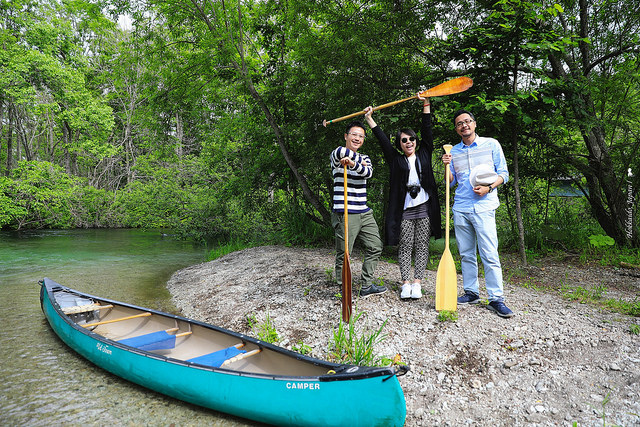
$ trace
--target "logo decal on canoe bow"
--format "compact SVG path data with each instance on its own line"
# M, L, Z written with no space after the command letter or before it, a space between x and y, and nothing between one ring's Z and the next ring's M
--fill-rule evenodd
M320 388L320 383L314 382L287 382L286 384L286 388L290 390L319 390Z
M112 350L106 345L98 342L96 345L97 349L102 352L110 355L112 354Z

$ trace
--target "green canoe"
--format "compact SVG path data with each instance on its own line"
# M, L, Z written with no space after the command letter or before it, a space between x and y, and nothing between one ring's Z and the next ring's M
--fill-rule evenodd
M45 278L41 283L41 303L43 311L54 332L71 348L96 365L127 380L175 398L218 411L273 425L309 426L403 426L406 414L405 399L397 377L409 371L406 366L372 367L336 364L308 357L244 335L198 321L82 293Z

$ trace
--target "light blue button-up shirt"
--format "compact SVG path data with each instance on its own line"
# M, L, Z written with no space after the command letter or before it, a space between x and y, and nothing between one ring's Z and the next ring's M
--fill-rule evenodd
M493 167L497 174L503 178L505 184L508 180L509 174L505 158L500 144L496 139L477 136L475 140L468 146L461 142L454 146L451 150L452 159L450 164L451 172L454 178L451 183L451 187L458 185L455 191L453 210L458 212L471 213L477 213L497 209L500 204L496 189L484 196L479 196L473 192L473 188L469 180L470 171L474 167L481 164L487 164Z

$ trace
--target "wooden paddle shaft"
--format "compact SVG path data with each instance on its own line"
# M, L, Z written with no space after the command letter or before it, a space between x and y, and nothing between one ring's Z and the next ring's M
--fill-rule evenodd
M424 91L420 93L420 97L434 97L448 95L463 92L473 85L472 79L468 77L459 77L445 82L430 89ZM379 106L373 107L373 111L377 111L412 99L416 99L417 95L383 104ZM323 126L348 119L364 114L364 110L328 121L326 120L323 121Z
M445 181L446 191L446 218L445 239L445 245L448 249L449 245L449 215L450 193L450 164L446 164L446 177ZM443 147L445 154L449 155L452 148L452 145L446 143Z
M82 325L80 326L86 327L84 328L90 327L122 321L137 318L150 316L153 314L146 312L148 313L144 313L125 317L116 319L97 322L89 324Z
M342 279L342 318L344 322L349 322L352 310L352 286L350 261L349 252L348 218L348 181L347 164L344 165L343 182L343 189L344 193L343 197L344 215L344 253Z

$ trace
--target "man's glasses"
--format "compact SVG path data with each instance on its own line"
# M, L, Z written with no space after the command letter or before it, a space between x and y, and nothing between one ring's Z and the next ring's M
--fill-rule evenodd
M365 135L363 134L353 132L349 132L349 135L363 139L365 139Z
M455 125L456 128L460 128L464 126L464 125L468 125L474 121L474 120L469 119L465 119L465 120L457 122Z
M416 138L412 136L408 138L407 137L403 137L401 140L401 142L406 144L409 140L410 141L412 142L416 140Z

